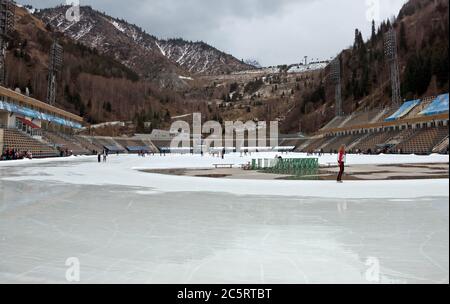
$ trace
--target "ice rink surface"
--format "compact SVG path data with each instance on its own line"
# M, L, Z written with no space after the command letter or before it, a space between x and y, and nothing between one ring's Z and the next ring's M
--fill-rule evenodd
M74 257L80 260L80 283L449 283L449 180L354 181L341 184L325 181L264 181L213 179L144 173L136 169L187 168L207 168L216 163L244 163L252 158L273 158L271 154L254 155L241 158L238 154L226 156L225 160L190 155L161 157L111 156L106 164L98 164L95 157L7 162L0 162L0 283L19 282L66 283L66 259ZM348 164L448 163L448 156L349 156ZM335 156L327 155L320 159L321 163L335 162ZM293 154L286 157L299 157Z

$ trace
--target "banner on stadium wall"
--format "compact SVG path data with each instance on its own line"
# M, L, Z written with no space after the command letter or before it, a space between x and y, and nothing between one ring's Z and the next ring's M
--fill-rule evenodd
M7 102L0 100L0 110L2 110L32 118L33 119L37 119L52 122L60 125L69 127L77 129L81 129L83 125L51 115L36 111L29 108L20 106Z

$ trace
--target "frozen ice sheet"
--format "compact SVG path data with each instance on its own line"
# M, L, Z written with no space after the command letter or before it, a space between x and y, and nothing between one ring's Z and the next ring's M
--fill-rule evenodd
M335 183L315 182L260 183L250 180L235 191L236 184L211 179L181 178L142 173L130 169L135 166L157 166L157 158L141 160L136 157L111 158L108 164L96 164L93 159L47 163L30 163L26 165L0 168L0 283L25 282L66 283L66 258L77 257L81 264L81 283L379 283L449 283L449 219L448 186L439 181L433 181L416 195L421 181L402 181L402 185L391 181L380 184L361 181L359 193L366 187L366 199L349 196L331 197ZM313 198L302 195L305 190L289 189L319 187L319 197ZM394 191L398 185L411 188L408 193ZM376 196L378 186L388 192L381 197ZM279 190L291 191L289 195L278 195ZM427 194L431 186L436 190L432 196ZM389 198L389 190L396 195ZM263 190L256 192L258 184Z
M372 278L367 279L374 258L380 266L379 282L394 283L448 283L449 256L448 207L447 199L387 200L345 200L242 196L211 193L180 193L148 195L137 194L135 189L101 186L35 185L7 182L2 184L3 195L0 216L0 282L44 282L65 283L66 258L77 257L81 264L81 283L353 283L371 283ZM17 188L31 196L18 195Z

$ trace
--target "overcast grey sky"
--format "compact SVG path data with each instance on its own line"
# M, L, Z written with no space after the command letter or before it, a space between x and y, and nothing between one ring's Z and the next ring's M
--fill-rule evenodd
M370 34L372 17L378 21L397 15L405 0L125 0L79 0L82 5L89 5L114 17L122 18L143 28L149 33L161 38L182 38L194 41L202 40L240 59L257 59L263 66L297 63L305 56L315 59L328 59L353 43L355 28L359 28L366 37ZM17 0L23 4L31 4L37 8L42 8L65 4L67 0Z

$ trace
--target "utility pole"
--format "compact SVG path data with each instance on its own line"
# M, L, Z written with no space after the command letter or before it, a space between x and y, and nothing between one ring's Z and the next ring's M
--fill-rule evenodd
M398 61L397 38L395 30L391 27L385 35L385 54L388 62L390 66L390 75L392 91L392 106L399 106L401 102L400 81L399 66Z
M6 66L6 54L9 38L10 40L9 33L14 29L15 7L14 3L10 0L0 0L0 85L6 85L6 77L7 73Z

